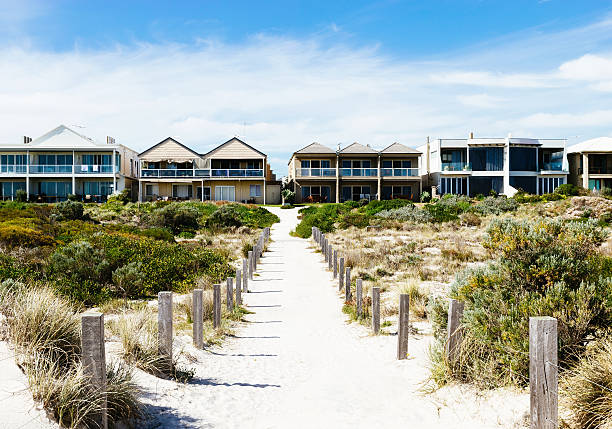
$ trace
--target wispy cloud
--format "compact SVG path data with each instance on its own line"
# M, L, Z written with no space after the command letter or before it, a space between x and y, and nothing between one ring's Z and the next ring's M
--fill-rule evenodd
M554 36L539 36L531 40L532 56L526 60L521 47L530 41L502 45L495 58L490 47L471 52L469 57L454 55L426 62L402 60L382 54L375 46L356 48L313 37L300 40L256 35L243 44L227 44L206 38L191 45L165 44L138 44L94 51L48 52L32 48L6 47L0 50L0 141L18 141L23 134L35 137L60 123L84 125L83 133L101 139L107 134L136 149L143 149L170 135L203 152L236 134L270 154L278 173L286 173L286 161L292 152L315 140L330 146L358 141L382 148L396 140L413 147L422 144L427 136L442 137L464 136L471 130L481 135L563 136L568 135L594 136L612 132L612 107L605 89L612 88L612 59L604 50L589 52L573 51L564 58L541 65L541 51L534 46ZM574 29L572 34L586 34L594 41L593 31L582 33ZM510 68L508 57L521 57Z

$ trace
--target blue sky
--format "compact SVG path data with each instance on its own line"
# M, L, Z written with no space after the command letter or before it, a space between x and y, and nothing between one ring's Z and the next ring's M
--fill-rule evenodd
M107 134L136 149L143 149L171 134L202 152L236 134L269 153L276 171L284 175L289 154L315 140L331 146L359 141L381 148L395 141L416 147L427 137L461 137L472 131L481 136L516 135L542 137L567 137L571 143L612 132L612 1L535 0L491 1L482 0L426 1L204 1L200 2L0 0L0 131L0 142L10 142L25 134L35 137L58 124L78 125L83 133L102 140Z

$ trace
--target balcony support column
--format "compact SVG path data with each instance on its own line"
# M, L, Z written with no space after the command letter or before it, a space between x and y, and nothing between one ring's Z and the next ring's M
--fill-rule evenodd
M378 200L382 200L381 190L382 188L382 184L381 165L381 157L379 153L378 159L377 176L378 176L377 181L377 198Z
M112 158L112 164L113 184L113 194L117 194L117 187L116 168L116 151L117 150L113 149Z
M265 206L266 202L266 160L264 157L263 162L263 203Z
M28 149L26 152L26 197L29 202L30 194L30 171L29 167L30 163L30 154Z
M336 203L340 203L340 179L339 168L340 160L339 155L337 152L336 159Z
M202 178L201 185L201 202L204 202L204 181Z
M74 195L76 195L76 189L75 170L75 152L73 149L72 154L72 166L71 170L72 176L72 182L71 187L72 185L71 193Z
M585 189L589 189L589 161L588 154L584 153L580 156L582 156L583 163L582 174L582 187Z

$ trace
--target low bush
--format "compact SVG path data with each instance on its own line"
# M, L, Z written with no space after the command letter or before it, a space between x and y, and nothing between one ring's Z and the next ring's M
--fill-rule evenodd
M575 196L579 194L579 188L576 186L572 184L561 184L555 189L554 193L566 196Z
M408 205L406 206L392 210L387 210L379 212L377 216L381 218L403 221L408 221L418 223L425 223L433 221L433 217L429 211L418 208L413 205Z
M66 200L56 204L53 210L57 217L57 220L79 220L83 219L84 215L84 205L80 202L70 200Z
M301 214L302 219L295 229L295 235L302 238L307 238L311 236L313 226L318 227L323 233L332 232L335 228L335 223L341 218L339 217L351 211L352 204L345 203L343 204L327 204L320 206L311 206L306 208L300 209L299 213Z
M411 201L402 199L394 199L392 200L374 200L370 202L364 207L360 211L370 216L374 215L382 211L387 210L392 210L407 206L412 206L413 204Z
M280 220L277 216L263 207L253 206L249 206L238 204L227 204L222 206L208 217L205 224L209 228L222 228L246 226L258 228L262 228L271 226Z
M476 212L485 215L498 215L505 212L514 211L518 208L518 204L516 200L511 198L501 197L487 197L476 204L472 209Z
M294 192L289 189L284 189L281 193L284 203L291 205L295 203L296 196L295 192Z
M189 204L174 202L154 211L153 216L158 226L167 228L175 234L177 234L184 230L197 230L199 227L200 212L193 206Z
M173 233L167 228L162 228L155 227L151 228L147 228L139 232L140 235L158 240L166 241L172 243L175 241Z
M612 260L600 254L596 249L608 234L593 221L576 222L542 221L533 223L504 219L493 221L488 229L484 246L499 258L485 267L470 269L458 276L451 289L451 297L466 302L463 320L465 349L458 365L450 367L441 354L442 346L433 355L435 371L431 375L441 384L452 378L492 386L504 384L523 384L528 376L528 321L530 316L552 316L559 320L559 361L566 365L582 353L586 344L603 332L612 322ZM434 332L442 332L446 324L445 320L434 320ZM445 309L437 309L433 313L443 313Z
M0 224L0 243L12 248L21 246L26 247L34 247L51 246L55 245L55 241L53 237L37 229L27 226L17 225L8 223L4 223Z
M340 218L339 226L342 230L348 228L352 226L358 228L364 228L370 225L370 220L371 220L370 216L366 214L350 212L345 214Z

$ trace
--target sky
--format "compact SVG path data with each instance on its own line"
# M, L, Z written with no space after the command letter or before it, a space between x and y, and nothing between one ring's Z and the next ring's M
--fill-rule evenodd
M202 153L236 136L266 153L277 175L285 175L291 153L315 141L333 147L357 141L381 149L396 141L417 148L428 138L463 138L473 131L476 137L513 137L568 138L568 145L599 136L612 136L612 0L508 0L266 1L171 1L0 0L0 143L20 142L24 134L35 138L62 123L102 142L108 134L121 143L140 151L170 136Z

